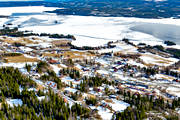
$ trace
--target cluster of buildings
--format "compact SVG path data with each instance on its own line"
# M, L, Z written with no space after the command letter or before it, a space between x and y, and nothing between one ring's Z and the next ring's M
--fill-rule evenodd
M29 76L44 90L51 88L62 97L63 97L64 101L72 105L75 103L78 103L87 106L84 99L92 97L98 100L98 104L96 106L90 105L88 107L93 110L97 110L99 115L104 119L104 114L109 115L105 117L112 117L113 112L122 111L127 108L129 104L122 101L124 99L116 93L120 90L125 90L129 91L133 94L160 96L166 99L170 100L174 98L180 97L180 84L178 81L180 78L176 78L172 76L161 74L149 76L147 77L146 73L141 71L144 66L145 68L149 67L142 63L140 63L138 59L134 59L130 57L123 58L113 55L114 53L103 54L97 53L92 50L86 50L82 51L78 50L71 50L68 45L69 41L55 41L48 39L44 44L45 38L35 39L30 38L31 44L26 43L26 45L22 46L16 46L8 41L4 39L0 41L1 66L4 66L3 59L3 53L19 53L23 54L26 58L37 58L37 62L35 62L27 61L23 63L14 63L17 64L22 64L24 65L29 62L32 66L30 72L27 72L24 67L25 66L19 67L24 74ZM40 74L36 72L36 66L38 61L45 61L50 65L50 69L54 71L64 85L63 89L57 89L57 84L52 81L43 81L39 78L45 73ZM99 76L106 79L113 84L109 85L103 83L102 86L94 87L87 87L87 92L82 92L76 88L83 82L83 76L92 77ZM68 75L62 75L58 72L63 69L74 69L79 71L81 77L77 79L73 79ZM75 100L71 97L74 93L75 94L79 95L81 99ZM110 94L105 93L108 90ZM12 63L6 63L7 65Z

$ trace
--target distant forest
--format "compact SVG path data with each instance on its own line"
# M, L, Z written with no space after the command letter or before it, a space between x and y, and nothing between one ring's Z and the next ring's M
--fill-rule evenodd
M105 16L110 17L108 16L115 17L129 17L150 18L168 18L172 17L175 18L179 18L180 8L179 9L180 1L180 0L170 0L158 2L143 0L61 0L63 1L53 2L43 2L45 1L29 2L0 2L0 7L6 7L27 6L37 6L42 5L48 7L54 7L67 8L65 9L58 9L52 12L55 13L65 15L73 15L94 16Z

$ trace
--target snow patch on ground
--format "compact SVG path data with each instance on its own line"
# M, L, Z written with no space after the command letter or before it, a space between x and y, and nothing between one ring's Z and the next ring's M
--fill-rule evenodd
M112 103L108 103L104 101L101 102L104 103L112 107L113 110L121 112L125 110L128 106L131 106L129 104L122 101L116 100L117 99L112 99ZM98 114L100 115L103 120L111 120L113 115L113 113L108 109L104 107L100 106L96 107L94 106L90 106L91 109L97 109L98 110Z
M99 106L98 107L92 106L89 107L92 109L97 109L98 111L99 116L100 115L103 120L111 120L113 113L111 113L109 109Z
M180 88L174 87L169 87L165 90L170 94L175 95L175 96L180 97Z
M97 70L97 73L107 75L109 74L109 72L105 70Z
M68 87L67 87L63 90L68 91L72 93L74 93L78 90Z
M39 101L41 101L45 99L45 96L40 96L42 97L37 97Z
M16 106L16 108L19 104L21 107L23 103L21 99L7 99L6 101L9 106L11 107Z
M171 81L175 79L175 77L170 76L162 74L157 74L153 77L157 79L161 79L170 80Z
M142 67L146 67L146 66L140 63L137 63L137 62L133 60L130 60L126 62L129 64L134 65Z
M57 75L59 75L60 68L59 67L55 65L51 65L51 66L56 74Z
M9 67L22 68L27 64L28 64L32 65L36 63L26 62L28 63L0 63L0 67Z
M112 103L108 103L112 108L113 110L121 112L125 110L126 108L130 106L129 104L122 101L116 100L117 99L112 99Z

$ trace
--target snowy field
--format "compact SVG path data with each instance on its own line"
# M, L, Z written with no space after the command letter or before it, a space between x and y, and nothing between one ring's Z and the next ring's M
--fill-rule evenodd
M178 97L180 97L180 88L176 87L168 87L166 90L167 93L174 95Z
M179 61L179 59L173 58L165 58L158 55L155 55L151 53L144 53L146 54L142 54L142 56L140 58L145 64L150 65L156 65L163 66L167 66Z
M152 45L162 44L163 40L157 38L149 34L132 30L131 28L140 24L149 23L159 24L164 25L175 25L180 28L180 19L147 19L137 18L115 17L105 17L83 16L63 16L61 15L57 16L56 14L48 13L43 12L46 11L51 11L57 8L46 7L40 6L41 7L34 6L36 7L18 7L4 8L0 8L0 13L4 15L11 15L11 17L9 18L1 18L0 21L0 26L1 26L5 23L12 23L15 25L19 25L21 26L21 30L32 30L33 32L40 33L46 32L47 33L71 34L77 38L77 40L72 42L74 45L81 46L98 46L106 44L109 41L113 41L120 40L125 37L133 40L134 43L138 43L141 42L146 43ZM37 13L35 14L29 14L31 13Z
M102 101L102 103L109 105L114 111L121 112L125 110L126 108L130 106L129 104L122 101L116 100L117 99L112 99L112 102L108 103L109 102ZM113 115L112 111L111 111L105 107L99 106L98 107L94 106L90 106L91 109L97 109L98 110L98 114L100 115L103 120L111 120Z

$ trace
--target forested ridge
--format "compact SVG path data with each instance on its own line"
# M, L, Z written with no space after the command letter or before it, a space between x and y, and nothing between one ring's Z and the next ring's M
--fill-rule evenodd
M21 72L17 69L12 68L14 67L8 67L6 68L0 68L0 98L1 108L0 115L0 119L5 120L14 120L12 119L21 120L27 119L42 120L46 120L51 119L60 120L75 119L79 116L80 117L88 117L89 109L85 108L78 104L75 104L70 107L68 103L65 103L63 99L57 94L54 93L50 88L48 92L40 91L36 92L34 91L30 91L27 89L36 87L36 83L32 80L21 74ZM20 105L11 107L7 104L6 99L21 99L23 103L21 107ZM37 98L41 96L45 96L45 99L40 100ZM20 91L20 86L24 90Z

